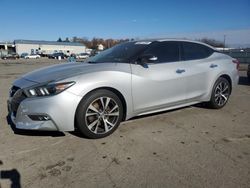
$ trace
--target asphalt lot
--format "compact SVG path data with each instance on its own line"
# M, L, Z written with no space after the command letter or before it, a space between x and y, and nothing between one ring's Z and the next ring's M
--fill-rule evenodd
M0 188L10 187L11 183L17 186L28 187L146 187L223 187L227 188L250 187L250 85L247 81L245 72L240 71L240 82L225 108L218 110L207 109L200 106L193 106L176 110L138 118L122 123L115 133L107 138L96 140L91 140L80 137L78 133L36 132L23 132L16 135L6 122L7 109L6 104L9 88L13 80L25 73L38 68L61 62L54 60L42 59L38 60L26 60L8 61L0 60L0 103L1 107L0 128L0 169L1 173Z

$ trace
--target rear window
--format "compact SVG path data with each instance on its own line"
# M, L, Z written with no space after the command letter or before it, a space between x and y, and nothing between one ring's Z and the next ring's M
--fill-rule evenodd
M214 51L214 50L204 45L196 43L186 42L182 42L182 48L181 59L184 60L194 60L206 58L210 56Z

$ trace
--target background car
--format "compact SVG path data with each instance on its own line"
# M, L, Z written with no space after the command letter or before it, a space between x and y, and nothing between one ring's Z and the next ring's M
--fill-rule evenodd
M22 53L20 57L23 58L24 58L30 54L26 53Z
M248 79L250 82L250 65L249 63L247 73Z
M11 53L9 54L8 54L2 57L2 59L19 59L19 55L16 53Z
M25 55L25 59L37 59L41 58L41 56L37 54L31 54L26 56Z
M75 56L77 57L75 58L80 59L86 59L90 56L89 55L88 53L81 53Z
M164 40L158 40L136 41L123 43L106 50L82 63L68 63L56 65L29 73L14 82L10 92L10 97L8 101L8 108L16 128L22 129L47 130L72 131L76 129L80 131L84 136L91 138L101 138L112 134L117 128L121 122L136 116L144 115L201 103L207 104L210 108L219 109L225 106L228 101L234 87L238 83L239 77L238 73L239 61L217 51L211 46L198 42L183 40L166 39Z
M64 59L68 57L68 56L61 52L58 52L54 53L50 55L48 55L48 58L53 59L58 59L60 56L62 60L63 59Z

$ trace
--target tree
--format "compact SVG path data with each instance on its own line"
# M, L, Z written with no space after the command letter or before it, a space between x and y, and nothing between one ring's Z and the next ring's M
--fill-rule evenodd
M110 39L97 38L95 37L90 40L86 37L80 37L82 38L75 36L70 40L73 42L81 43L83 44L88 48L93 49L97 49L97 45L102 44L104 47L104 49L110 48L120 43L131 41L132 40L127 38L125 39L114 39L110 38ZM67 38L66 39L67 41Z
M65 38L64 42L70 42L69 38L67 36L66 39Z
M62 40L60 36L59 39L58 38L57 42L62 42Z
M204 43L208 44L214 47L226 48L225 47L225 46L223 42L213 39L206 38L202 38L202 39L197 40L200 41Z
M77 42L77 38L78 39L75 35L72 39L72 42Z

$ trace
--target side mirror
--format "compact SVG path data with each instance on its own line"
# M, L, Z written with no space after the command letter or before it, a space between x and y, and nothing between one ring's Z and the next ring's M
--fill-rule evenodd
M158 59L159 58L155 56L150 54L146 54L141 56L137 59L137 64L138 64L144 67L144 68L148 68L148 65L147 64L156 62Z

